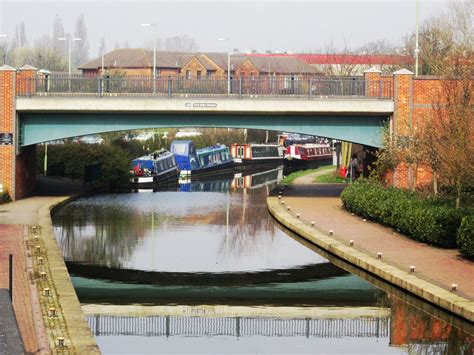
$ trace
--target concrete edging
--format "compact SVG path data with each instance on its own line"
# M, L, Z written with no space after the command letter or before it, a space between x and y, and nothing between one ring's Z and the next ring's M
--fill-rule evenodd
M472 322L474 321L474 302L468 300L398 268L366 254L327 235L326 235L298 219L280 205L277 197L267 197L267 207L271 215L280 223L290 230L319 247L344 260L380 278L448 311L453 313Z
M47 261L57 296L66 325L69 339L65 339L75 353L100 354L96 341L90 329L73 286L61 252L54 236L51 215L53 210L75 199L80 196L58 198L53 202L42 207L38 211L38 217L41 233L41 237L47 252Z

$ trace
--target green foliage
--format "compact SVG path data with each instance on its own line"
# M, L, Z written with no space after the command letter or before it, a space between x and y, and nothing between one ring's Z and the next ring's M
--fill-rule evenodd
M87 144L66 144L62 145L52 145L48 147L48 171L55 174L73 179L84 180L84 169L86 165L97 164L101 164L102 174L102 180L108 184L111 190L122 190L128 187L130 160L126 151L115 146L109 145ZM44 148L38 149L37 170L42 172L44 161Z
M9 195L8 191L3 191L5 192L0 193L0 204L6 203L11 201L10 195Z
M293 183L296 178L314 173L320 171L333 169L336 167L332 165L330 166L323 166L316 169L310 169L298 171L292 173L284 178L281 182L281 183L285 184L289 184Z
M338 183L344 183L346 182L345 178L340 176L337 172L333 171L331 172L326 173L328 174L321 175L316 177L314 181L316 183L325 183L329 184Z
M474 259L474 215L470 214L472 215L465 216L462 221L461 225L458 230L457 239L457 243L462 254L469 258Z
M469 212L465 210L457 209L448 201L437 198L425 198L415 193L394 188L386 188L372 181L361 179L345 188L341 195L344 207L349 211L361 216L392 227L418 241L449 248L456 247L456 234L462 219Z

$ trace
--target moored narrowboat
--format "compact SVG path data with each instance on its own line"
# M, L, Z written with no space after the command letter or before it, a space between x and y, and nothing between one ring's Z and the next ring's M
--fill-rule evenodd
M177 183L179 172L174 156L169 151L161 150L132 160L130 174L131 176L130 181L139 188L155 188L157 184L162 184L174 182Z
M216 145L196 150L192 141L188 140L176 140L171 143L171 151L181 172L181 176L189 176L192 178L202 178L229 174L233 174L233 170L234 162L229 152L229 148L224 145Z
M277 165L283 163L284 151L284 147L278 144L256 144L252 143L248 144L235 144L230 145L230 153L236 165L236 166L272 164Z

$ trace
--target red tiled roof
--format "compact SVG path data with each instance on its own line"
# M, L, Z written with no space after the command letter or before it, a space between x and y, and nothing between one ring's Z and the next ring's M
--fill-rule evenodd
M249 54L249 56L284 56L295 57L308 64L313 65L336 64L349 64L372 65L406 65L414 63L414 59L412 56L404 55L370 55L348 54L289 54L272 53L268 54Z

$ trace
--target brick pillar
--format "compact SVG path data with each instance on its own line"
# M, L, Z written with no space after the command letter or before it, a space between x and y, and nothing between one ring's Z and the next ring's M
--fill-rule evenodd
M393 73L394 91L394 112L390 124L391 132L399 136L408 136L411 134L411 130L413 123L413 72L406 69L402 69ZM393 181L394 185L401 188L405 188L409 187L409 182L412 180L413 170L401 163L394 172Z
M369 69L364 71L365 91L365 96L372 97L380 97L382 93L381 71L379 69L375 68L371 68Z
M16 80L16 91L18 96L29 96L33 95L36 90L36 80L35 80L37 72L37 68L33 67L29 65L24 65L23 67L19 68L17 73Z
M0 182L3 186L3 189L8 191L12 199L16 199L15 190L15 160L16 138L16 113L15 109L16 69L6 65L0 66Z

